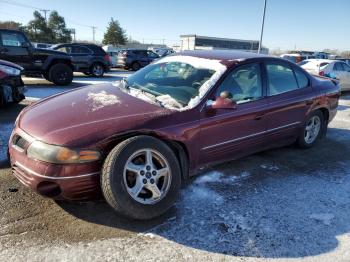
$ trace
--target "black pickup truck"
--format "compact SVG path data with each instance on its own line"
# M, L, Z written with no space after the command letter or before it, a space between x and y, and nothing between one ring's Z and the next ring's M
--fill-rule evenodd
M30 42L24 33L16 30L0 29L0 59L12 62L19 65L24 68L23 74L27 76L37 77L38 76L42 76L49 81L54 83L56 85L69 85L72 81L74 68L70 56L65 53L53 50L35 48Z

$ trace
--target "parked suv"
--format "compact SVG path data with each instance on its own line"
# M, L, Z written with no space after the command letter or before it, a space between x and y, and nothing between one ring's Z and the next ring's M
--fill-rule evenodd
M159 58L159 55L158 55L152 51L144 49L128 49L123 51L119 52L117 62L118 67L122 67L125 69L131 69L135 71L139 70L140 68L145 66L149 64L154 61L154 60Z
M57 85L67 85L71 83L73 78L73 66L70 57L65 53L52 50L35 48L30 42L24 33L16 30L0 29L0 59L9 61L19 65L24 68L23 74L27 76L44 76L49 81Z
M104 73L109 71L111 65L111 61L109 56L100 46L92 44L80 43L72 43L70 44L61 44L53 46L52 49L64 52L70 55L74 66L74 71L81 72L87 75L91 75L97 77L102 77Z

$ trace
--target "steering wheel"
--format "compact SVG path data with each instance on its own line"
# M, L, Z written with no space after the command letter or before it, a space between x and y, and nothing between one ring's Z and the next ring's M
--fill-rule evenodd
M201 82L196 81L192 83L192 87L194 88L198 88L203 84Z

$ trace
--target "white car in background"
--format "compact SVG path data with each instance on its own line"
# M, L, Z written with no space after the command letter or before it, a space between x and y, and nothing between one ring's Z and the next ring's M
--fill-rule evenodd
M338 80L342 91L350 90L350 66L343 61L324 59L310 59L302 61L298 64L307 71L312 74L324 76L334 78Z

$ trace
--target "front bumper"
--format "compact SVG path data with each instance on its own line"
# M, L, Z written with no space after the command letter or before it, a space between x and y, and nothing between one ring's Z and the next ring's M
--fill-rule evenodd
M13 175L23 184L38 193L44 196L60 200L62 199L69 200L86 200L100 198L101 196L100 181L100 163L68 164L62 165L46 163L28 158L26 154L26 150L30 144L34 139L29 136L20 129L16 128L11 137L9 143L9 151ZM20 144L25 146L21 148L14 144L13 139L15 135L23 138L26 142Z

